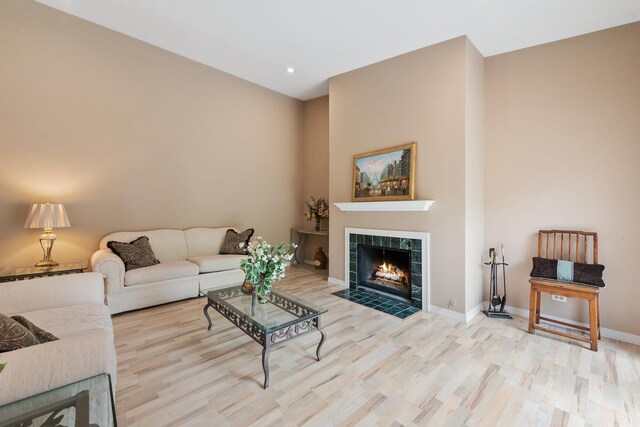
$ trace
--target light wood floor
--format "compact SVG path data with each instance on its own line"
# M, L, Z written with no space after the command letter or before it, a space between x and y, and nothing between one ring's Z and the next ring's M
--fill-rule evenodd
M313 301L330 309L322 318L328 336L323 348L324 359L318 363L314 357L319 333L308 334L273 350L270 357L271 387L262 390L261 347L212 309L214 328L208 333L202 311L204 297L114 316L118 360L117 411L120 425L161 426L273 426L296 425L324 426L343 425L378 426L467 425L471 426L560 425L580 426L627 425L640 426L640 347L603 339L598 354L556 337L526 334L526 320L517 317L513 322L479 316L467 324L425 312L401 320L329 294L341 288L327 284L325 278L303 270L289 269L287 278L276 288Z

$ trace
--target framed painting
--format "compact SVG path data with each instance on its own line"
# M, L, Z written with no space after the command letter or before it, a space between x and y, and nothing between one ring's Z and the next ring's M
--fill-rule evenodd
M416 142L353 156L352 201L383 201L414 200L415 176Z

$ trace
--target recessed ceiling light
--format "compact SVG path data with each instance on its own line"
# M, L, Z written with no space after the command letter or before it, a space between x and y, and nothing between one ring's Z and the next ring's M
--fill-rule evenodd
M295 71L296 70L292 67L289 67L285 70L289 73L294 73Z

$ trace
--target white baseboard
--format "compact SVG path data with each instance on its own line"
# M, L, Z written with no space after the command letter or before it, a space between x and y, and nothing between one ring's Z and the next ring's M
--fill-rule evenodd
M330 277L328 277L328 283L335 285L340 285L338 286L346 287L345 281L343 280Z
M483 304L479 303L478 305L473 308L465 314L465 321L468 322L470 321L477 315L481 312L483 308Z
M458 321L467 322L465 313L461 313L451 310L432 305L429 306L429 311L435 314L445 317L453 319Z
M616 340L636 345L640 345L640 335L637 335L625 332L615 330L603 327L601 327L601 336L607 338ZM514 315L527 319L529 318L529 310L510 306L506 306L505 310ZM572 323L583 326L588 327L588 323L578 322L573 320L547 314L544 314L544 316L554 320ZM486 301L483 304L488 307L488 302Z
M462 313L432 305L430 305L429 311L433 313L438 315L467 323L473 319L477 315L481 312L483 306L482 302L466 313Z
M608 338L628 343L636 345L640 345L640 336L633 334L601 327L601 335Z

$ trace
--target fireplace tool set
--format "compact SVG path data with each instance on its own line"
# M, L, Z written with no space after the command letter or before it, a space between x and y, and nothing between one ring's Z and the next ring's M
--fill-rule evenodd
M489 305L488 309L483 311L486 316L494 318L499 318L512 319L512 317L505 309L507 299L506 278L506 266L504 254L504 245L501 243L501 252L502 262L497 262L497 254L495 248L489 248L489 255L490 261L485 263L485 265L490 265L491 267L490 292ZM502 266L503 286L503 297L498 292L498 266Z

